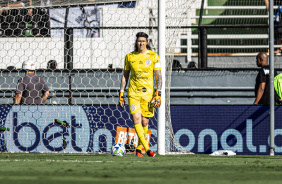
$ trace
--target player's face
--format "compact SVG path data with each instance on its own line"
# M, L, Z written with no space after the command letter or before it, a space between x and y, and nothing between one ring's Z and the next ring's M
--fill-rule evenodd
M257 65L259 67L261 67L261 61L259 57L257 55L256 59Z
M139 37L137 41L138 49L139 52L146 51L147 48L146 47L148 43L146 38L144 37Z

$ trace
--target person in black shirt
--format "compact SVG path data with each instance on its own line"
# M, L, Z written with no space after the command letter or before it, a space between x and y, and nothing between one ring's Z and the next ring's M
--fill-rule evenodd
M268 55L264 52L260 52L256 57L257 66L261 68L257 76L256 81L256 88L255 86L256 98L254 104L257 105L269 105L270 99L270 90L269 77L270 71L268 63ZM280 101L278 96L275 91L274 94L276 103ZM274 72L274 76L278 75L277 74L276 69Z

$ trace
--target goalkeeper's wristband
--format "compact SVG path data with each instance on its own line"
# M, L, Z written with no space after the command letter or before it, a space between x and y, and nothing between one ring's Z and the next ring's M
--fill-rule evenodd
M119 103L120 107L124 109L125 102L124 99L124 92L121 91L119 95Z

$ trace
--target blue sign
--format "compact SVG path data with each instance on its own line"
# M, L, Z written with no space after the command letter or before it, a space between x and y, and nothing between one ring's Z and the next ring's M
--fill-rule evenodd
M264 155L269 153L269 136L270 132L269 125L269 107L265 106L175 106L171 108L172 123L175 134L176 143L178 143L187 150L189 150L195 153L211 153L218 150L223 149L234 151L238 154L250 155L251 154L260 155L260 154ZM275 106L275 154L282 154L282 108L279 106ZM179 146L173 145L177 148Z
M12 106L0 106L0 125L11 129L3 134L0 131L0 151L19 152L63 152L64 148L62 137L66 138L65 152L81 153L90 152L110 152L110 148L115 141L116 131L116 126L129 127L133 128L133 124L129 116L128 110L122 110L115 106ZM175 141L171 141L171 137L166 133L166 151L180 150L184 149L196 153L211 153L220 149L230 150L240 154L251 155L249 154L261 155L269 154L269 108L264 106L171 106L171 118ZM282 154L282 114L282 108L278 105L275 109L275 154ZM153 151L157 151L157 123L155 119L151 117L149 127L152 132L151 143L150 147ZM54 123L54 119L58 119L66 121L70 124L70 128L63 127Z

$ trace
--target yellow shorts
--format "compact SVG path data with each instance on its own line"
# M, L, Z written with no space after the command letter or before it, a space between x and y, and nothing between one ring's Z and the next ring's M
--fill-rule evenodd
M143 117L153 117L154 115L154 108L152 104L151 105L151 101L153 97L154 96L132 96L128 97L128 98L130 114L137 113L141 113Z

